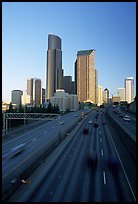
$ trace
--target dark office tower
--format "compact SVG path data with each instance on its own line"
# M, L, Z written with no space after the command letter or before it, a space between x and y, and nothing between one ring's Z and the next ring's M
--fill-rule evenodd
M75 94L77 94L77 58L75 61L75 74L74 72L75 76Z
M75 81L72 81L71 84L71 94L77 94L76 89L76 85Z
M62 66L62 59L61 42L61 38L55 35L51 34L49 34L48 37L48 42L47 59L47 73L46 88L47 92L46 97L46 99L50 99L56 91L56 89L60 89L63 88L63 82L62 77L63 73Z
M72 86L71 88L72 77L70 76L63 76L63 88L67 94L68 93L71 94L71 90Z
M43 87L42 90L42 104L46 103L45 102L45 93L46 91Z

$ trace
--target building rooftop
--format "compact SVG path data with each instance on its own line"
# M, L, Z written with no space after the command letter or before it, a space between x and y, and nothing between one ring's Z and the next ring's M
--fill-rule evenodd
M96 50L92 49L90 50L82 50L77 52L77 56L82 56L89 55L94 51Z
M133 80L135 78L131 77L127 77L126 80Z

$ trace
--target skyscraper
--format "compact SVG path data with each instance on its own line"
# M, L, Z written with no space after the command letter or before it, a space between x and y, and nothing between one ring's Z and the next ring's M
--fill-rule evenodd
M103 102L102 97L102 86L98 85L98 105L97 103L98 106L102 105L102 100Z
M125 101L125 88L118 88L118 96L120 97L120 101Z
M63 87L63 83L62 76L63 78L62 63L62 59L61 42L61 38L55 35L51 34L49 34L48 37L48 42L47 59L47 70L46 91L46 99L50 99L56 91L56 89L61 89Z
M23 91L19 90L13 90L12 92L12 96L11 101L12 103L17 105L18 108L21 104L21 96L23 95Z
M39 106L41 103L42 105L42 84L41 79L35 78L29 78L31 79L27 79L27 95L30 95L30 103L33 107L34 105Z
M104 104L108 104L109 102L109 91L106 87L103 92L103 102Z
M93 49L89 50L77 51L77 59L75 62L75 76L77 91L78 98L79 102L83 102L88 100L95 104L97 104L98 94L97 75L97 71L95 68L95 62L94 64L95 56L95 50Z
M42 90L42 104L46 103L45 102L45 95L46 91L43 87Z
M71 85L72 81L72 77L70 76L63 76L63 88L67 94L68 93L71 94L71 90L72 86L71 88L72 83Z
M126 100L129 104L130 103L134 101L134 81L133 77L127 77L125 80L125 102Z

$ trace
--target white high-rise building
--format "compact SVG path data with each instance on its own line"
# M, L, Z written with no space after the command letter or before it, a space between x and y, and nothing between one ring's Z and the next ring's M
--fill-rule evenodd
M125 88L118 88L118 96L120 97L120 101L125 101Z
M133 77L127 77L125 80L125 102L126 100L129 104L130 103L134 101L134 81Z

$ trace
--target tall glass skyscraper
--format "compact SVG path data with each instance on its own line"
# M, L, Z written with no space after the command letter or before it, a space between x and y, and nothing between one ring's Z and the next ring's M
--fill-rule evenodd
M48 43L47 58L47 62L46 79L46 99L50 99L50 97L51 97L56 93L56 89L62 89L63 85L63 78L62 63L62 59L61 42L61 38L55 35L51 34L49 34L48 37Z

